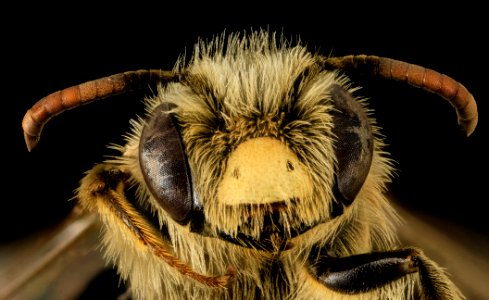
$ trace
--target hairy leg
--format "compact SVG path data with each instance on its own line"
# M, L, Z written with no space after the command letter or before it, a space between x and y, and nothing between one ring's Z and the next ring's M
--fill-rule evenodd
M310 258L310 272L321 284L334 291L346 294L356 294L365 293L382 288L392 282L412 273L419 273L418 293L421 299L465 299L460 292L439 266L428 258L418 248L406 248L404 249L382 252L375 252L344 257L332 257L327 255L325 250L318 249Z

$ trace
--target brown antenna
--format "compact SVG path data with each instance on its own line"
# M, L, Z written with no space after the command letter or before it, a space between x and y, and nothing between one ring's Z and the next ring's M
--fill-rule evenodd
M178 80L178 76L168 71L154 70L136 70L117 74L90 81L55 92L43 98L27 111L23 119L22 124L26 144L29 152L38 144L43 126L53 117L65 111L90 102L111 96L147 87L151 82L166 82Z
M407 83L411 85L437 94L445 99L455 108L458 118L458 122L468 137L474 131L477 125L478 119L477 105L473 96L462 84L448 76L424 67L388 58L369 55L349 55L341 57L332 57L324 59L324 65L326 69L358 70L366 71L367 73L389 79Z

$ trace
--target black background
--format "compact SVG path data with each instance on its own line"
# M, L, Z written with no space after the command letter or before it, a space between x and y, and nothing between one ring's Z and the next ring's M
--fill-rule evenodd
M120 72L145 68L171 69L178 56L186 51L188 57L198 37L209 39L219 33L264 28L283 32L286 36L299 37L310 49L327 55L370 54L389 57L425 66L446 74L463 83L478 101L480 116L479 126L471 137L466 138L458 131L455 114L451 106L434 95L399 83L376 79L368 80L360 78L358 83L364 87L360 93L368 97L382 131L387 137L388 149L397 161L398 174L389 188L395 199L412 210L422 212L488 236L486 180L487 176L487 100L489 95L487 87L487 20L481 17L482 8L463 3L451 8L397 5L397 8L373 5L359 7L352 3L337 7L327 3L322 6L303 3L277 6L270 10L251 4L229 2L225 7L194 7L191 3L179 6L143 4L136 7L119 4L106 10L95 5L71 3L69 7L22 7L3 10L12 21L2 20L2 106L3 196L0 205L0 237L3 242L14 240L57 222L71 209L75 201L69 201L84 172L113 152L105 147L110 143L122 143L121 137L129 128L129 119L142 114L144 92L111 98L66 112L55 118L45 128L39 146L30 154L25 148L21 126L22 116L37 100L50 93L79 83Z

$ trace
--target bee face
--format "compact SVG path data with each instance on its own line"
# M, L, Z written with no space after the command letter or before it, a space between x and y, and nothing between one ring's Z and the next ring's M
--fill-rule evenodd
M185 148L180 160L188 161L188 171L171 171L172 175L160 173L169 178L177 174L188 182L174 185L184 186L187 194L177 207L186 212L176 218L173 212L169 212L174 221L181 222L191 210L192 198L187 192L192 191L196 200L195 205L205 216L205 225L201 224L197 227L209 229L212 235L235 241L244 239L258 241L262 244L272 236L274 240L286 241L314 226L330 220L334 197L330 189L335 179L335 133L333 129L333 111L339 110L334 105L335 86L345 85L346 79L333 72L321 71L318 65L309 56L288 58L296 63L291 73L285 73L277 67L278 62L266 60L259 54L248 56L247 69L230 73L228 68L240 68L244 61L230 59L215 67L220 69L197 74L187 73L183 81L160 89L158 96L148 103L150 115L145 128L149 128L161 118L161 106L172 107L170 114L175 126L175 136ZM151 129L144 129L140 143L140 149L148 147L160 133ZM154 197L153 178L156 171L143 170L144 179ZM225 82L214 74L227 72L229 76ZM272 103L265 109L262 99L267 99ZM257 80L255 72L267 75ZM168 137L161 137L161 146L167 141ZM252 92L255 84L263 87ZM160 152L154 160L167 154ZM156 200L169 196L155 196ZM162 127L158 132L167 132ZM146 163L141 161L143 169ZM158 170L166 169L163 165Z

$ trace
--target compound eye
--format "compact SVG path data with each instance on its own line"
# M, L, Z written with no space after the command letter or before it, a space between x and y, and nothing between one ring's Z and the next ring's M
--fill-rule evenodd
M336 184L335 189L337 200L340 200L344 206L350 205L354 200L364 183L370 170L373 152L373 140L372 129L364 107L357 101L353 97L346 89L339 85L333 85L330 92L336 110L332 112L334 125L333 131L336 136L336 141L335 150L338 163L336 173Z
M144 178L149 190L152 195L166 212L177 222L181 224L187 224L195 205L192 193L192 183L190 171L181 136L175 119L169 111L170 109L169 104L162 104L156 108L152 115L143 129L140 141L139 150L139 158L142 171Z

